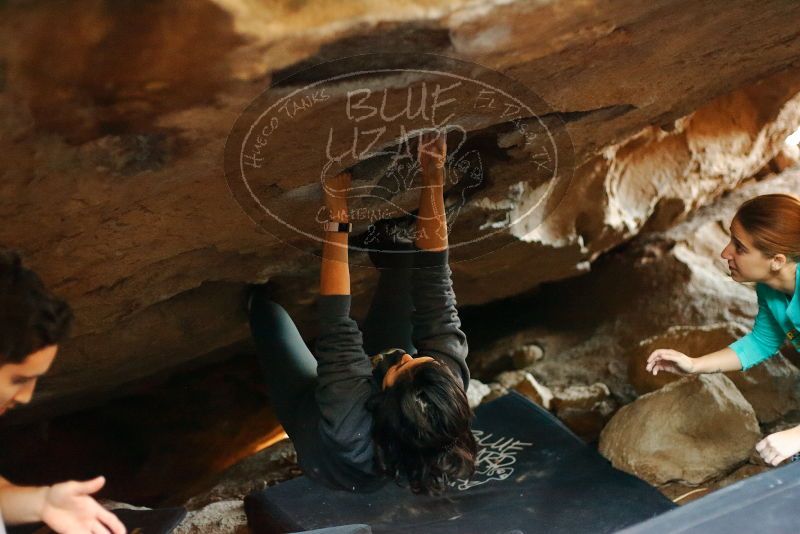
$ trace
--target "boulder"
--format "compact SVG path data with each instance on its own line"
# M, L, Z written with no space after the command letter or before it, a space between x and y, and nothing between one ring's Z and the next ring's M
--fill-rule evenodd
M656 376L646 371L646 362L649 355L656 349L667 348L682 352L692 357L700 356L723 348L745 333L742 328L732 323L703 326L671 326L665 333L643 339L628 356L628 379L639 394L645 394L660 388L669 383L679 380L681 376L663 371Z
M247 523L243 500L228 500L211 503L199 510L190 511L184 519L174 530L173 534L248 534L250 530Z
M520 330L507 337L501 337L489 345L474 351L470 356L475 372L482 376L494 376L501 372L527 369L544 357L544 350L540 344L529 340L536 335L525 330Z
M800 164L800 147L797 145L792 145L786 144L776 155L770 162L768 166L771 171L780 172L796 167Z
M645 370L645 363L650 353L657 348L670 348L694 357L713 352L725 347L746 333L745 329L734 323L720 323L704 326L672 326L665 333L645 339L628 355L628 374L629 380L639 394L647 393L680 379L678 375L662 372L655 376ZM734 383L754 409L760 423L770 423L792 410L800 408L797 389L800 381L800 371L781 354L777 355L746 371L725 373Z
M211 487L189 499L185 504L186 508L193 511L202 509L213 503L234 500L240 500L253 491L262 489L299 476L303 473L297 463L296 452L293 445L289 439L284 439L244 459L230 467L217 476Z
M689 377L669 384L658 390L643 396L618 411L600 434L599 451L618 468L635 475L653 484L663 484L673 481L696 484L724 475L746 461L761 435L754 411L730 379L720 374Z
M601 403L610 398L610 392L607 386L602 383L597 383L590 385L582 385L560 386L552 388L553 398L552 406L556 413L567 409L590 410L594 409Z
M490 389L490 393L482 399L482 402L489 402L504 395L508 394L509 390L496 382L492 382L487 385Z
M616 401L612 398L608 387L601 382L590 385L557 386L552 389L553 399L551 404L554 412L569 428L587 442L595 441L617 407Z
M536 378L530 373L526 371L508 371L497 376L496 380L499 385L507 389L513 389L532 400L532 401L549 410L551 406L551 402L553 398L553 394L548 387L538 382Z
M483 402L484 398L488 396L492 391L490 387L477 379L471 379L466 394L470 407L474 409Z
M725 373L731 378L743 395L753 407L760 423L770 423L795 410L800 409L800 397L798 390L800 383L800 370L780 353L745 372Z
M511 352L511 360L515 368L519 369L527 367L542 359L544 356L544 351L542 347L535 343L529 343L520 346Z

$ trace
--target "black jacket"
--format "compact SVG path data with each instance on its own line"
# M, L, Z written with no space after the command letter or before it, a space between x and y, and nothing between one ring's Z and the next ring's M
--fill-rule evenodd
M374 450L371 436L372 416L364 404L381 386L382 377L373 376L371 363L363 348L362 335L356 323L350 316L351 297L347 295L319 296L318 309L321 330L316 345L318 383L315 395L319 418L316 428L318 440L303 440L305 450L298 449L299 461L307 475L327 485L352 491L371 491L386 482L374 470ZM448 260L448 250L438 252L423 251L415 254L415 266L411 275L414 310L412 314L413 342L419 354L433 357L449 366L456 376L461 376L466 390L469 383L469 371L466 364L468 345L458 316Z

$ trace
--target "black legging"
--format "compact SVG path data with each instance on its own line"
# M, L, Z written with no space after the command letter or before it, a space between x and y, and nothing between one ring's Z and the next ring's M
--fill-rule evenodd
M256 292L250 310L250 324L264 378L269 390L272 405L277 416L290 438L295 439L309 430L302 427L302 422L309 420L308 415L313 408L315 390L317 378L317 363L287 312L279 305ZM369 311L362 328L365 352L370 356L388 348L404 348L410 355L416 352L412 342L411 314L413 307L410 289L411 254L396 263L405 265L401 267L382 269Z

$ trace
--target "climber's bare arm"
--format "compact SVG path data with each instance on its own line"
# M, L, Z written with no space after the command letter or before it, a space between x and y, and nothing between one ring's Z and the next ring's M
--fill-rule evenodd
M350 277L348 261L348 234L343 232L325 232L323 250L323 256L321 270L320 295L349 295L351 291L350 286ZM349 222L347 195L351 182L351 177L349 173L344 172L326 181L325 199L326 205L330 213L330 220L334 222Z
M423 134L420 140L418 157L422 168L422 179L423 185L420 195L416 234L416 246L423 250L440 251L448 248L448 236L444 200L444 184L446 149L445 132Z

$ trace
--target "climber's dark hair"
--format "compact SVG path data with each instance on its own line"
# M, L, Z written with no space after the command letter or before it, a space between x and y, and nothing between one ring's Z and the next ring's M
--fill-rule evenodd
M367 404L373 415L373 439L376 446L376 468L402 485L406 480L412 492L435 495L444 492L447 482L460 478L468 478L474 473L477 447L471 428L472 413L462 383L447 366L433 361L415 367L400 375L394 385L374 394Z
M68 304L50 293L36 274L22 265L22 261L17 253L10 250L0 248L0 365L23 362L29 355L45 347L56 344L66 338L73 316Z

